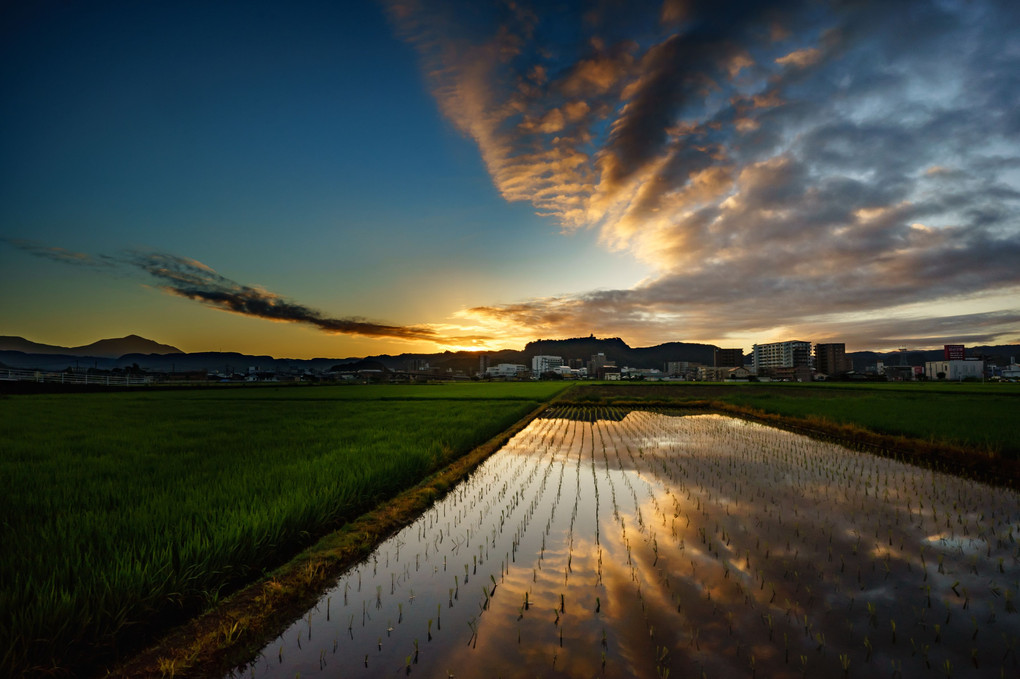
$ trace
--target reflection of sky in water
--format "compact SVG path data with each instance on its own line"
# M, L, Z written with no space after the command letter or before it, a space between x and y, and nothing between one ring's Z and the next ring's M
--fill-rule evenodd
M1016 493L926 471L763 426L714 415L675 417L636 411L620 421L536 420L420 519L383 544L371 558L346 574L324 599L238 674L261 676L449 676L657 676L668 668L671 676L841 676L846 662L852 675L897 670L904 678L952 669L953 676L1018 675L1012 648L1020 639L1020 616L1013 612L1020 569L1015 538L1020 518Z

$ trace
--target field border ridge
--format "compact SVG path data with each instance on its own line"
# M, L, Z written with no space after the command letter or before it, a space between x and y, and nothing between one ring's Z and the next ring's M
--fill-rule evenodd
M219 676L249 659L318 601L321 596L345 570L367 557L377 545L413 521L525 427L552 405L560 402L571 389L567 388L541 404L509 427L408 489L325 536L259 580L236 591L213 608L172 630L155 643L100 675L110 679L126 679Z

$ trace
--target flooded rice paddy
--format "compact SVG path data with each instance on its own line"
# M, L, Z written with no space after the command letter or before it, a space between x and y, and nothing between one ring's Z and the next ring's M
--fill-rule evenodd
M231 677L357 676L498 677L959 677L1020 676L1018 595L1020 511L1017 494L733 418L615 411L563 408L531 423L445 498L342 577L312 610Z

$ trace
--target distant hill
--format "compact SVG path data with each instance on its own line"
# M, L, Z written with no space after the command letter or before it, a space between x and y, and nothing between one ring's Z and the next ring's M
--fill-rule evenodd
M658 368L663 369L665 363L675 361L695 362L709 365L713 364L715 346L695 343L671 342L644 348L632 348L620 338L610 338L602 339L591 337L556 340L539 340L527 343L523 354L529 358L536 355L547 355L562 356L565 360L576 359L588 361L593 354L604 353L607 359L614 361L619 366Z
M181 350L175 347L163 344L133 334L122 338L103 339L84 346L66 347L36 343L20 337L12 336L0 336L0 351L17 351L29 354L60 355L95 358L118 358L126 354L183 354Z
M595 354L604 353L607 359L621 366L664 369L665 363L672 361L686 361L712 365L715 346L695 343L672 342L644 348L632 348L619 338L597 338L589 337L552 340L538 340L528 343L523 350L469 351L447 352L432 354L403 354L396 356L383 355L367 357L367 359L383 363L388 369L399 370L405 368L412 359L423 359L429 362L431 368L438 368L440 372L461 371L470 374L477 372L481 355L486 355L489 365L501 363L525 364L530 368L532 356L541 355L560 356L566 360L579 359L586 363Z

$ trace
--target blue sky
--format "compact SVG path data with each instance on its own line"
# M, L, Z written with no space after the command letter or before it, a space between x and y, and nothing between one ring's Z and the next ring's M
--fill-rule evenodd
M853 349L1020 340L1020 240L1019 49L1020 11L1010 2L801 3L700 2L557 4L390 1L379 3L23 3L5 7L0 27L0 282L1 333L67 346L134 332L191 351L224 349L304 358L522 345L527 339L580 335L621 336L633 345L683 340L744 347L765 340L845 341Z

